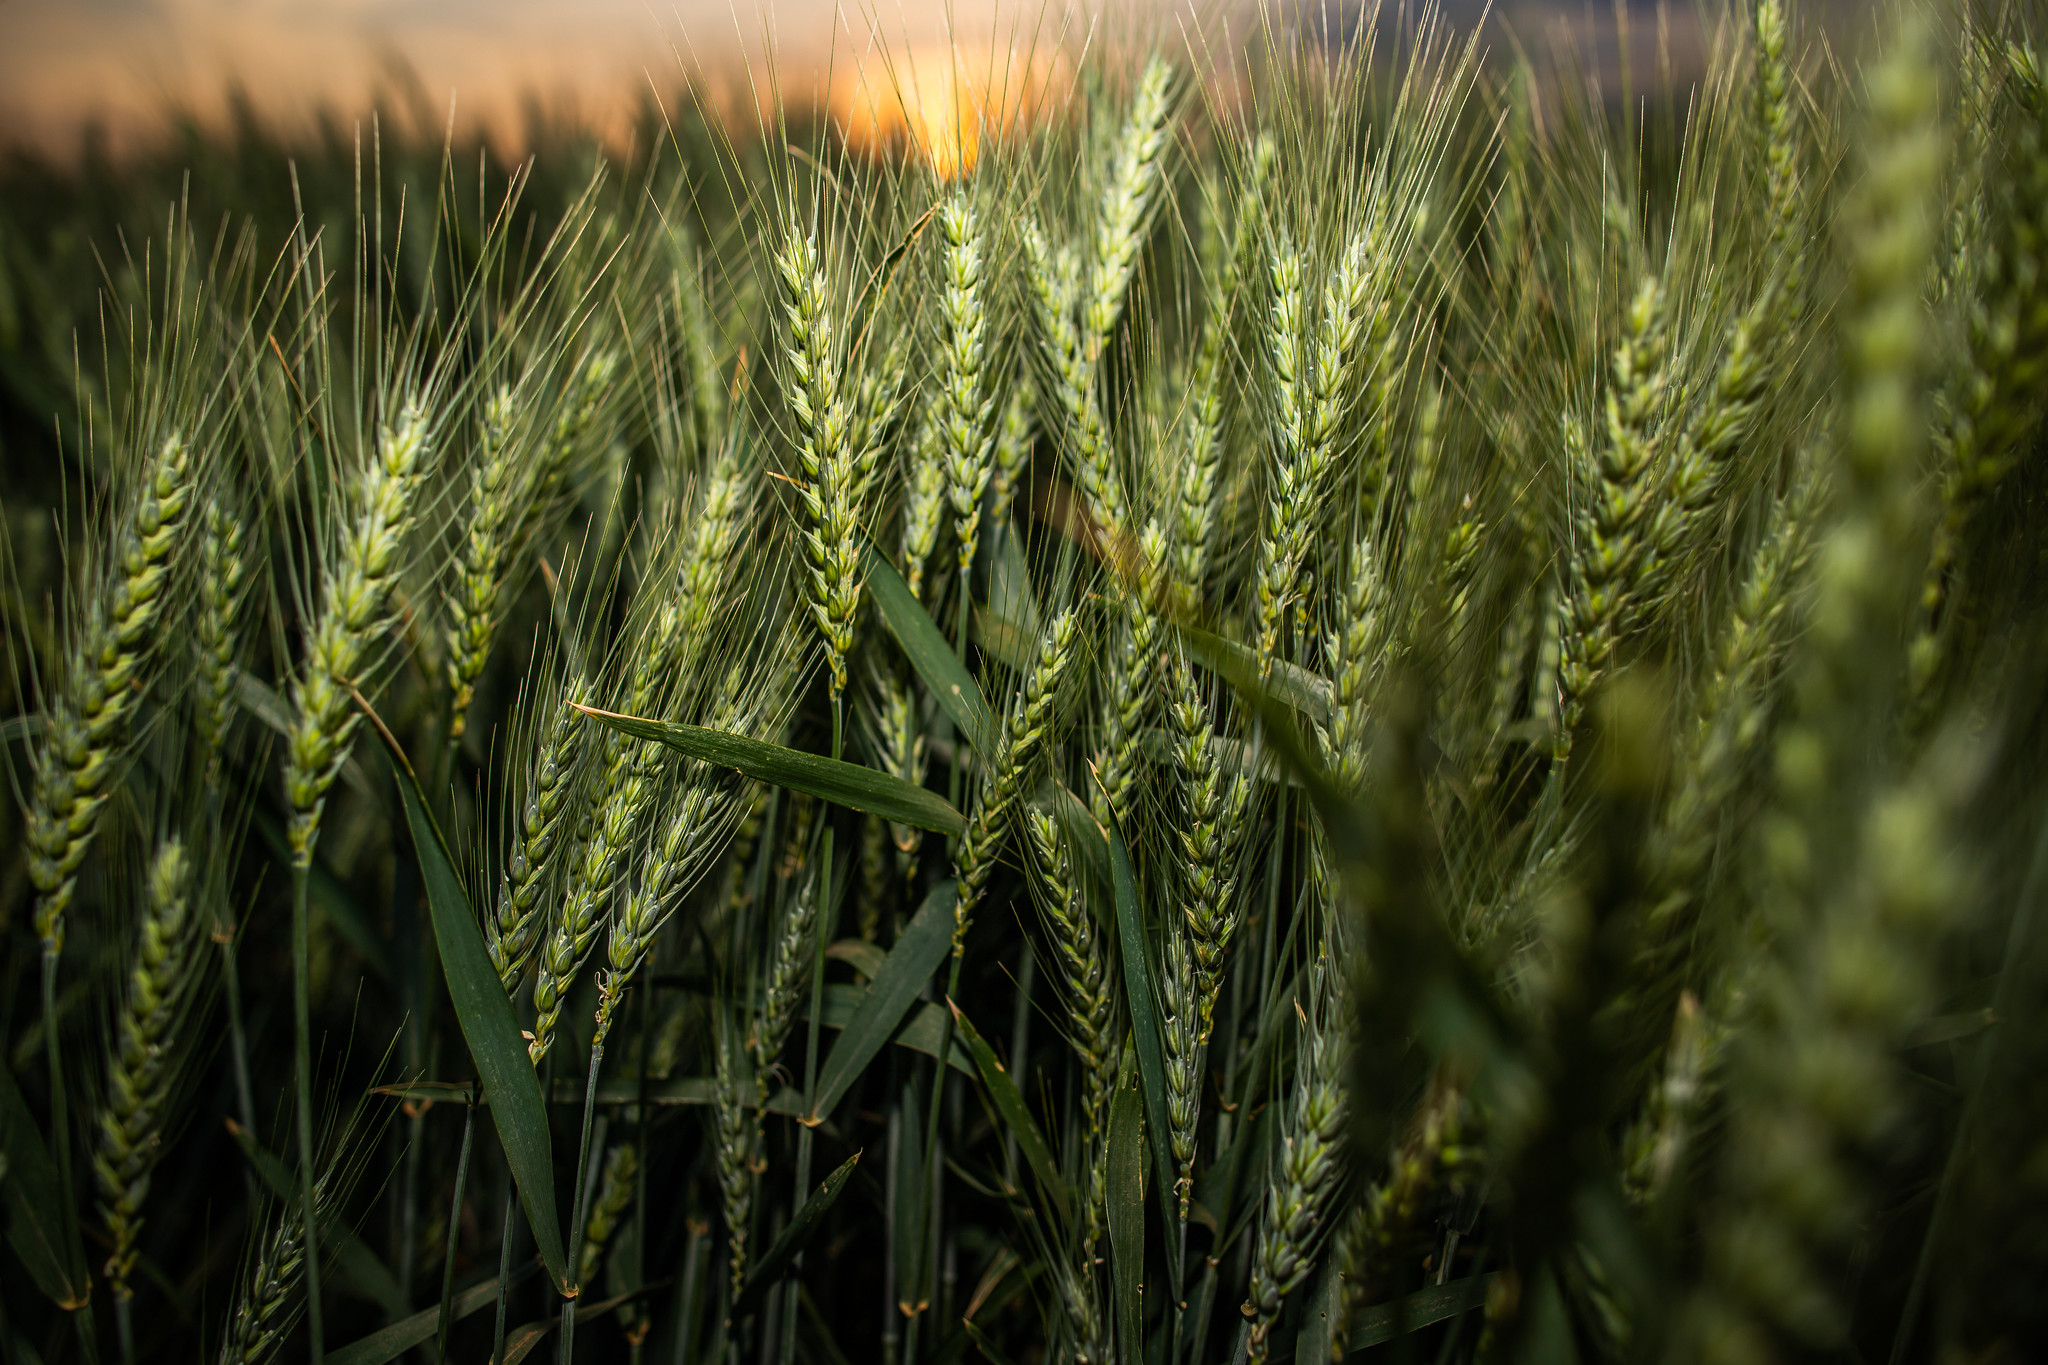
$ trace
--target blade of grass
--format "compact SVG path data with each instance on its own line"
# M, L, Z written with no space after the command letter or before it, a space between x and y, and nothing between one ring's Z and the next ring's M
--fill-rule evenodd
M394 745L394 769L425 886L445 981L482 1088L492 1099L491 1112L505 1156L514 1173L525 1215L544 1263L558 1288L569 1283L554 1193L551 1142L545 1104L511 1004L491 964L474 916L441 834L427 810L409 766Z
M387 1365L408 1350L432 1340L435 1336L441 1312L440 1306L423 1310L327 1354L328 1365ZM501 1282L494 1278L453 1295L451 1321L460 1321L494 1304ZM515 1287L529 1279L542 1268L536 1258L508 1277L507 1284Z
M896 1032L900 1023L950 949L953 919L954 884L949 880L935 887L872 978L860 1005L826 1058L809 1121L814 1122L830 1111Z
M71 1310L85 1306L91 1292L76 1220L68 1216L59 1196L56 1166L9 1070L0 1066L0 1150L6 1157L6 1172L0 1179L0 1201L6 1209L6 1237L39 1289L61 1307Z
M741 1293L735 1302L731 1318L737 1323L759 1302L768 1289L785 1273L836 1201L862 1155L857 1152L820 1183L756 1262Z
M560 1324L560 1317L551 1317L515 1328L507 1336L501 1365L520 1365ZM574 1319L578 1324L595 1320L623 1306L667 1287L672 1279L664 1278L599 1302L575 1306Z
M1015 1137L1047 1198L1063 1225L1072 1219L1068 1193L1054 1157L1038 1123L1013 1080L988 1044L955 1001L948 1000L956 1026L978 1071L980 1079L1011 1135Z
M1146 1167L1144 1104L1127 1046L1125 1072L1112 1099L1107 1160L1107 1218L1114 1286L1118 1358L1125 1365L1143 1365L1142 1334L1143 1240L1143 1208Z
M1330 681L1295 664L1275 660L1262 688L1274 700L1325 724L1330 721L1333 690ZM1258 678L1259 662L1251 649L1197 627L1183 626L1179 630L1190 655L1204 666L1230 680Z
M952 835L965 829L964 817L936 793L880 771L724 732L690 725L646 720L571 703L576 709L610 727L756 779L923 830Z
M1414 1292L1400 1300L1360 1310L1346 1349L1351 1352L1360 1351L1483 1306L1499 1272L1491 1272Z
M863 568L866 586L886 625L937 702L985 762L993 762L1001 738L994 713L950 642L885 558L869 546L864 549Z

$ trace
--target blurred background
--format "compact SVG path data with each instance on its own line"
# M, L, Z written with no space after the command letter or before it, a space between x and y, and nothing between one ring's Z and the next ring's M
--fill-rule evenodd
M1086 41L1149 33L1220 65L1238 37L1266 22L1328 37L1353 32L1370 6L1354 2L1281 6L1181 0L1008 0L363 0L0 0L0 145L42 159L148 154L185 132L219 132L250 115L287 140L316 134L323 121L351 124L376 104L439 130L452 118L459 136L484 136L501 155L520 151L540 124L580 127L616 146L631 140L651 97L673 96L690 76L709 104L740 108L772 71L788 101L855 105L860 84L916 88L926 103L954 96L942 56L952 43L980 57L998 82L1017 63ZM1703 27L1694 4L1635 0L1441 0L1439 11L1462 23L1491 23L1500 42L1547 49L1563 42L1600 67L1615 67L1623 36L1642 70L1698 64Z

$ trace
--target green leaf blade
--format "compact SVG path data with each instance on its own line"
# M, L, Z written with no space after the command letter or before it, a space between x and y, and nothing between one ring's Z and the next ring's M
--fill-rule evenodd
M1106 1155L1107 1218L1116 1305L1118 1359L1125 1365L1142 1365L1143 1209L1145 1174L1144 1106L1141 1095L1128 1074L1120 1078L1111 1102L1110 1138Z
M6 1209L6 1238L43 1293L65 1310L83 1308L91 1293L77 1224L61 1206L56 1166L10 1071L0 1066L0 1149L6 1157L6 1173L0 1180L0 1204Z
M554 1194L552 1152L547 1110L511 1004L491 964L475 918L442 837L425 806L416 780L401 754L394 766L427 895L443 972L459 1024L484 1091L491 1097L490 1111L540 1255L558 1289L569 1282Z
M1111 830L1109 840L1113 872L1115 908L1126 993L1146 1113L1158 1173L1157 1192L1168 1246L1177 1244L1178 1206L1172 1192L1174 1164L1167 1118L1164 1054L1147 940L1142 923L1134 870L1122 835ZM1177 1300L1181 1294L1179 1258L1167 1257L1171 1287Z
M327 1354L327 1365L387 1365L408 1350L432 1340L438 1328L439 1305L435 1304ZM452 1320L459 1321L494 1303L498 1292L498 1281L495 1277L459 1293L453 1299ZM509 1283L516 1286L528 1279L540 1266L536 1260L514 1272Z
M999 743L1000 729L994 713L954 649L892 565L871 546L865 546L863 560L866 587L888 627L932 695L982 759L992 762Z
M862 1153L856 1152L807 1197L803 1205L757 1262L733 1308L733 1317L736 1322L756 1305L769 1287L786 1272L836 1201L859 1160Z
M1071 1221L1068 1193L1051 1150L1036 1119L1011 1076L996 1057L993 1050L955 1001L947 1000L957 1028L965 1042L982 1081L1004 1123L1009 1126L1047 1198L1063 1223Z
M951 949L955 885L949 880L935 887L873 976L858 1008L828 1055L819 1078L812 1122L829 1112L891 1038L923 988Z
M586 715L618 731L768 783L923 830L953 836L965 830L965 817L936 793L881 771L704 727L632 717L571 703Z

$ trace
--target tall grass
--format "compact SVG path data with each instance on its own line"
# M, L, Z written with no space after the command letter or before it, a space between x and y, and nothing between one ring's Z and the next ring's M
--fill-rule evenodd
M679 114L652 156L482 172L368 131L337 180L311 160L282 223L252 199L218 235L186 206L105 248L98 330L17 348L22 327L75 328L58 235L0 207L12 838L0 860L7 994L0 1351L10 1359L447 1359L1189 1365L1390 1355L1447 1360L2022 1360L2040 1353L2048 1129L2041 1093L2048 656L2041 540L2048 111L2037 6L1903 4L1851 18L1764 0L1713 10L1697 78L1618 104L1568 46L1534 57L1416 14L1266 16L1246 40L1062 49L1044 109L966 130L960 164L784 113L753 134Z

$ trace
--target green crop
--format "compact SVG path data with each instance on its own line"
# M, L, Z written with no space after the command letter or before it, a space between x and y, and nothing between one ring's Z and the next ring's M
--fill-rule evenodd
M1709 10L1704 65L1611 99L1568 48L1537 60L1423 16L1272 21L1252 38L1028 53L1068 93L930 148L866 142L788 111L745 135L693 110L626 155L547 133L527 166L390 134L286 151L258 132L180 149L205 171L166 217L161 165L0 174L0 495L4 495L5 747L16 800L0 818L1 1201L0 1352L10 1359L610 1360L738 1365L1230 1365L1368 1357L1457 1361L2001 1361L2033 1358L2048 1320L2048 945L2048 520L2048 13L2033 3L1897 3L1874 15L1757 0Z

